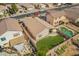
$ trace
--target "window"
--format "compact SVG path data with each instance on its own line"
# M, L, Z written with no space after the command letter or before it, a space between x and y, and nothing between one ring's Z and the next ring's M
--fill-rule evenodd
M2 40L0 41L3 41L7 39L4 37L0 39Z

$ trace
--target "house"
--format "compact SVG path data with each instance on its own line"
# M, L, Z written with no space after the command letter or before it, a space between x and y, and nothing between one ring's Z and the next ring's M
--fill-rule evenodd
M18 44L12 47L15 48L17 50L18 54L22 56L26 55L30 55L32 53L32 49L30 47L27 43L27 42L19 44Z
M66 17L72 22L76 22L74 21L78 20L79 16L79 11L78 13L79 9L78 7L73 7L75 8L72 8L65 10L66 14Z
M46 5L44 4L39 4L41 8L46 8Z
M34 5L35 9L40 9L41 8L40 4L36 3L32 4Z
M32 10L36 8L30 3L31 4L27 4L23 3L22 5L22 3L18 4L24 8L26 9L24 10Z
M25 36L22 29L19 24L18 21L12 18L8 18L3 20L0 22L0 29L1 27L0 32L0 46L6 48L12 48L11 51L8 51L8 49L4 50L10 52L12 51L13 48L15 52L16 50L16 53L20 54L18 55L23 55L31 53L32 51L30 48L26 39L28 39L27 35Z
M46 8L46 5L42 3L38 3L40 4L36 3L34 4L33 4L36 9Z
M49 3L47 4L49 7L49 9L58 8L51 3Z
M19 55L24 55L32 53L32 51L29 45L28 44L27 40L24 39L26 38L22 36L20 37L18 39L18 37L9 41L9 42L4 45L4 47L8 47L13 48L15 52ZM7 49L6 48L6 50L7 50Z
M67 21L68 23L68 20L65 15L65 12L63 11L54 11L56 10L49 12L49 14L47 14L47 22L52 25L54 26L58 26L61 22L61 21L66 23Z
M0 11L2 11L6 9L6 6L4 5L0 5Z
M4 5L0 5L0 17L3 17L4 15L4 11L6 11L7 7Z
M17 20L14 20L13 18L8 18L1 21L0 23L0 46L4 46L6 43L8 43L10 40L16 41L16 39L20 39L21 37L23 37L23 33L22 33L22 30ZM14 45L15 43L11 45ZM15 39L15 40L14 40ZM19 41L19 40L18 40Z
M77 26L79 26L79 22L78 24L79 20L79 11L78 13L79 9L79 6L77 6L64 10L66 13L67 20L68 18L70 22Z
M17 8L18 8L18 12L16 13L23 13L24 12L22 7L18 4L16 4Z
M46 22L41 19L37 17L31 18L33 17L26 17L24 21L23 19L24 28L25 27L30 36L31 36L32 40L36 42L40 40L40 38L44 37L49 34L50 29L52 29L52 26Z

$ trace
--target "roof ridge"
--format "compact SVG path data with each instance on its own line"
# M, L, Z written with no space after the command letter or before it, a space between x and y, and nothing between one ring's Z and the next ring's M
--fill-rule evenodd
M38 23L39 22L43 25L48 28L53 26L51 25L45 21L37 17L34 18L37 19ZM43 21L43 22L42 23L42 21ZM46 26L46 24L47 24L47 25Z

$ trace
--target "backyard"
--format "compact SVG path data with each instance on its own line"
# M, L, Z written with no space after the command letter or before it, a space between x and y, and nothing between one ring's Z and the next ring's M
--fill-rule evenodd
M67 42L62 44L53 51L55 52L57 56L69 56L77 54L79 54L79 51L75 45L72 45L74 44L70 41Z
M38 41L36 45L37 45L37 55L42 56L46 55L47 52L51 49L64 41L64 38L62 36L58 35L54 36L50 36L43 38L39 41Z
M58 50L55 50L55 53L58 55L60 55L64 53L67 47L67 45L63 45L62 47L56 49Z
M73 37L73 32L64 27L60 27L60 31L64 33L64 34L70 38Z

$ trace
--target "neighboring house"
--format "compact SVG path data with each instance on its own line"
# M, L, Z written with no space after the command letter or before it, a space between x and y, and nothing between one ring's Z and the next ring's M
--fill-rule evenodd
M75 8L72 8L65 10L66 14L66 17L72 22L76 22L78 20L79 16L79 11L78 13L79 9L78 7L73 7Z
M46 5L44 4L39 4L41 8L46 8Z
M42 3L43 4L39 3L40 4L36 3L34 4L33 4L36 9L46 8L46 5Z
M75 23L79 21L79 11L78 13L79 9L79 6L75 6L64 10L61 10L57 11L59 10L48 11L47 18L47 22L48 22L54 26L55 26L59 25L60 21L62 21L66 23L70 21L70 22Z
M79 11L78 13L79 9L79 6L74 6L74 7L64 10L66 12L66 16L69 20L70 22L77 26L79 26Z
M24 42L26 43L23 43L13 46L17 51L19 54L19 55L23 56L24 55L30 55L32 52L31 47L30 49L29 45L25 44L28 42Z
M18 13L23 13L23 8L18 4L16 4L16 5L18 9Z
M56 8L56 6L55 6L51 3L46 4L49 6L49 9Z
M22 3L24 4L20 3L19 5L23 7L27 10L32 10L36 8L31 4L32 3L28 4Z
M48 15L47 13L47 22L54 26L58 26L61 22L62 21L66 23L67 21L68 23L68 20L65 15L65 12L63 11L52 11L51 13L50 11Z
M0 5L0 17L3 17L4 15L4 11L6 11L7 7L3 5Z
M40 9L40 4L36 3L32 4L34 5L35 9Z
M24 21L23 19L23 24L26 29L31 37L32 37L33 41L37 42L37 40L38 42L40 38L44 37L49 34L50 29L52 29L52 26L46 22L42 20L41 19L36 17L34 18L30 17L26 17Z
M18 38L17 39L21 37L22 36L23 36L22 30L17 20L15 20L11 18L9 18L2 20L0 23L0 45L2 46L10 41L10 40L14 39Z

